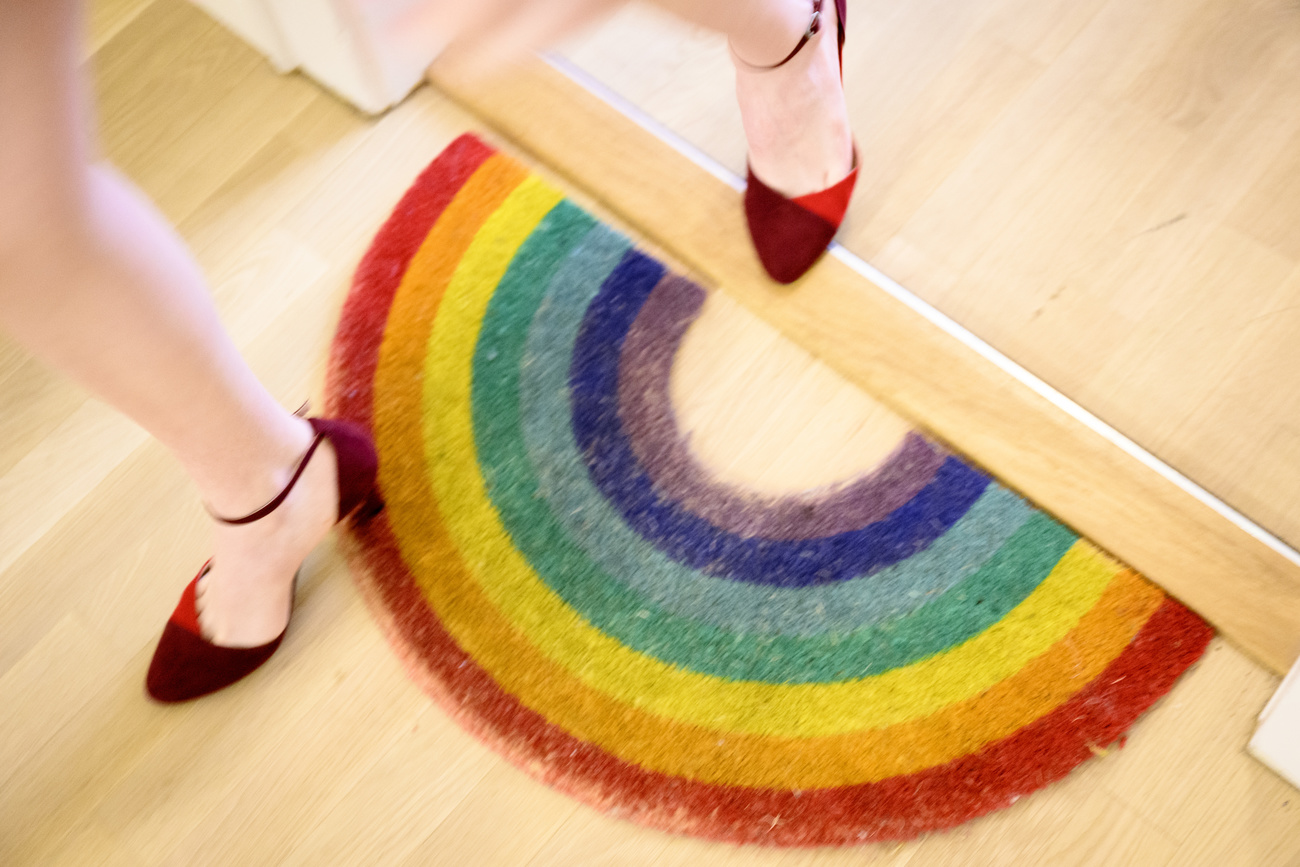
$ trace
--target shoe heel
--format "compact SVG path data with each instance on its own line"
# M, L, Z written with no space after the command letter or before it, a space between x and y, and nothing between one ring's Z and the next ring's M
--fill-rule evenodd
M337 458L339 497L338 520L342 520L361 508L369 498L375 495L378 460L372 440L363 428L351 422L335 419L308 418L316 432L327 437L334 448Z
M379 515L384 509L386 504L376 487L368 496L357 509L353 518L355 524L360 525L368 522Z

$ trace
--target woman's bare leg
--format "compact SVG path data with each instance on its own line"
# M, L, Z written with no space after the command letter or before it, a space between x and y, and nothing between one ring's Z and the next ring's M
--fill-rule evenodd
M791 197L825 189L846 176L852 168L852 134L840 80L836 33L836 8L834 0L823 0L820 33L786 64L777 69L764 68L780 62L795 47L808 26L813 6L812 0L653 0L656 4L698 25L726 33L730 42L736 74L737 95L749 148L749 161L753 170L767 185Z
M308 425L278 405L253 376L221 326L200 273L182 243L158 212L124 179L108 168L92 166L80 62L80 18L77 0L0 0L0 277L0 326L35 354L135 420L175 454L214 513L235 516L253 511L279 491L313 436ZM221 645L257 645L281 632L289 609L292 577L304 556L329 530L337 504L333 454L327 443L285 503L266 519L243 527L217 527L213 570L203 582L200 607L204 631ZM182 576L159 576L179 584Z
M840 81L836 34L835 0L823 0L820 33L789 62L777 69L763 69L786 58L809 26L814 0L649 0L656 5L692 23L726 34L732 47L738 96L753 170L769 186L791 197L824 189L846 176L852 167L852 136ZM473 3L457 3L450 0L426 0L405 19L396 38L429 45L455 37L437 64L469 77L481 77L525 55L528 48L544 48L579 25L616 8L622 0L477 0Z

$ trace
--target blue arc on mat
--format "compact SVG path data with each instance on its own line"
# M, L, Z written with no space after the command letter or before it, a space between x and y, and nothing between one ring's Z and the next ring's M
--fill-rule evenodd
M516 481L534 491L565 531L606 574L633 589L648 603L685 617L737 632L810 636L832 632L852 632L866 626L905 616L977 572L1033 513L1030 506L1007 489L991 483L964 516L923 552L869 576L813 587L777 587L714 578L675 561L634 530L595 486L573 436L568 373L583 313L630 248L626 239L600 227L583 241L548 282L535 272L536 255L524 249L485 314L475 365L475 421L478 455L496 503L512 534L520 531L508 520L510 509L498 483L528 465L537 473L534 482ZM495 403L494 393L518 404L520 417L515 423ZM556 208L557 219L573 206L562 205ZM523 438L522 451L509 444L517 437ZM626 346L620 370L627 371ZM549 229L550 217L538 227Z
M661 496L635 456L618 413L618 363L625 338L638 312L665 272L663 266L638 251L630 251L606 281L587 310L579 330L570 369L573 431L594 483L635 529L669 556L706 574L759 584L788 587L813 586L869 575L926 549L962 517L990 483L990 478L953 457L947 458L931 482L912 499L885 518L860 529L823 537L792 541L742 537L728 533Z
M925 552L867 578L812 588L779 588L704 577L664 555L626 525L592 483L571 434L568 369L583 313L627 252L626 240L601 227L583 235L584 223L562 204L543 221L512 263L487 308L475 353L473 410L477 452L489 494L511 539L549 588L592 625L640 653L700 674L772 683L817 683L865 677L930 656L989 627L1033 590L1076 538L1067 530L1028 512L1016 496L992 484L961 520ZM826 626L828 614L809 606L796 634L781 634L782 604L816 597L835 609L831 594L860 596L872 614L855 620L849 611L834 611L839 628ZM720 592L733 598L720 604L731 612L748 607L756 628L726 629L700 614L714 614ZM998 541L971 539L972 519ZM770 609L771 619L761 620L755 607ZM941 587L951 590L937 597L926 588ZM913 574L903 589L899 570ZM1025 531L1040 542L1023 545ZM502 403L519 405L518 417Z

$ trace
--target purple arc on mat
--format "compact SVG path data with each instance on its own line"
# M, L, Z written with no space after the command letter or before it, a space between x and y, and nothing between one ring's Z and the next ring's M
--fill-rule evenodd
M632 451L618 411L619 358L628 332L649 295L664 277L665 268L640 252L629 251L591 300L577 328L569 368L570 416L573 438L595 486L635 531L666 555L705 574L769 586L806 587L839 582L874 573L925 550L967 512L991 482L990 478L953 455L945 458L931 480L914 497L882 519L852 531L806 539L786 540L749 537L723 531L657 490Z
M909 501L932 480L947 455L916 432L909 432L889 456L874 471L848 484L787 496L763 496L717 481L692 453L687 438L679 428L670 393L672 365L686 333L701 311L708 293L692 281L677 275L668 275L654 288L626 336L619 364L619 410L630 445L649 478L662 493L720 529L738 535L790 540L829 536L861 528L883 518Z

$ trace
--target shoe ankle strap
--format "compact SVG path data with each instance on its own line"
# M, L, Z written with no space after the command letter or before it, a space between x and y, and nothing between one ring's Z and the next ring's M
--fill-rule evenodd
M813 8L808 25L804 33L792 51L780 61L771 65L762 65L752 64L740 57L733 49L732 53L743 65L759 70L769 70L778 68L790 62L802 49L821 29L821 13L824 0L813 0Z
M312 456L325 437L325 432L317 431L310 445L300 459L290 480L277 496L262 507L247 515L236 518L227 518L216 514L208 509L209 515L219 522L230 525L241 525L251 523L265 517L275 510L288 496L305 470Z

